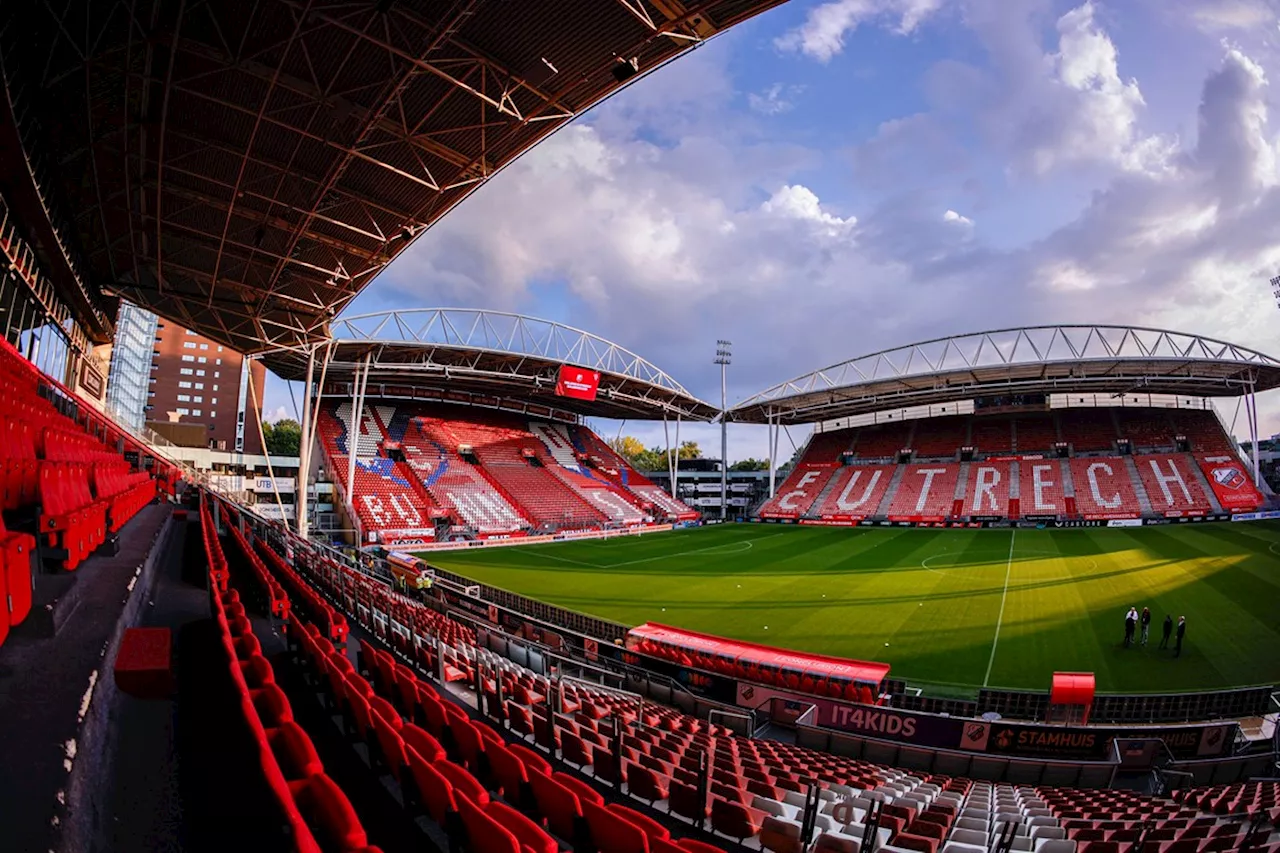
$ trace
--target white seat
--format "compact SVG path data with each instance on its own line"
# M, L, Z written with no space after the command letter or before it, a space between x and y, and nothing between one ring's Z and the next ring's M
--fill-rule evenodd
M963 828L958 828L953 830L948 840L960 843L974 845L981 847L985 849L988 842L988 837L985 831Z
M1055 826L1035 826L1030 828L1030 837L1038 842L1048 839L1053 840L1062 840L1066 839L1066 831L1064 828Z
M752 807L770 815L789 819L793 818L795 814L795 810L787 807L785 804L757 795L753 797Z
M1037 843L1034 853L1075 853L1076 849L1076 843L1074 840L1058 839L1040 839Z
M948 841L942 848L941 853L987 853L987 847L984 845L978 845L966 844L952 841Z

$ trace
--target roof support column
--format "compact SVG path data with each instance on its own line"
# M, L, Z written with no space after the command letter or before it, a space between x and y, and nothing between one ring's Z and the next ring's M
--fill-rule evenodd
M307 537L307 518L306 514L308 499L307 488L309 469L310 452L309 431L312 423L311 406L311 396L315 365L316 345L308 347L307 365L303 393L303 406L301 414L299 457L295 486L295 528L299 536L305 541Z
M304 399L302 434L301 438L298 480L297 530L300 537L306 540L309 535L309 520L308 511L310 481L312 477L312 463L315 452L315 442L322 398L333 347L333 340L325 342L319 384L313 386L312 380L316 345L310 353ZM313 387L315 399L313 404L312 399Z
M1256 382L1251 380L1249 384L1249 391L1245 399L1252 455L1254 486L1261 491L1261 482L1258 440L1258 429L1256 395Z
M677 490L679 467L678 469L679 456L681 416L677 413L675 432L675 452L672 462L672 472L671 483L673 500L679 500L676 496Z
M348 469L345 484L345 497L352 524L358 535L362 534L357 517L353 492L358 444L361 426L365 392L371 367L372 351L365 356L363 375L360 371L358 364L353 384L353 405L352 418L348 431Z
M771 406L767 419L767 439L769 455L768 459L769 467L769 499L774 498L776 487L776 464L777 442L777 417Z
M283 519L284 512L276 479L270 457L270 451L266 444L264 432L262 425L263 414L260 410L254 419L258 432L263 453L266 459L268 472L271 482L276 504L280 508L281 518ZM257 398L254 386L252 369L251 364L247 372L249 387L249 400L256 400Z

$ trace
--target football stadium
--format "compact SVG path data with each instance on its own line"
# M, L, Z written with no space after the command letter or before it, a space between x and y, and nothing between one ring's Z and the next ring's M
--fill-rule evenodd
M1264 352L1185 329L1074 323L972 331L860 354L717 407L681 381L692 369L557 320L470 306L347 313L347 306L418 237L530 148L604 99L781 0L507 2L159 3L6 5L0 12L0 329L0 495L0 849L17 851L256 850L290 853L908 853L1168 853L1280 850L1280 502L1264 476L1258 405L1280 389L1280 361ZM677 451L692 425L767 436L767 467L746 488L730 489L727 456L694 485ZM199 409L175 410L169 423L126 419L109 390L134 377L140 405L164 392L191 406L240 375L230 457ZM282 455L267 442L255 365L302 389L297 449ZM665 471L633 463L604 429L625 420L663 430ZM176 327L171 380L161 347Z

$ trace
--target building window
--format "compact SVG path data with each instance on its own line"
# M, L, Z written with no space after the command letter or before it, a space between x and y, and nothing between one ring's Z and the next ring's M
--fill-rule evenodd
M182 389L189 389L192 387L192 383L188 381L180 381L177 386Z
M211 398L211 404L216 405L218 401L216 397L212 397L214 398Z
M199 403L203 403L203 396L201 395L195 395L193 399L193 402Z
M179 394L176 399L180 402L190 402L190 395L183 394Z
M196 334L193 330L189 329L186 329L184 333L188 336L195 336Z
M202 356L198 358L198 363L202 364L207 363L207 358L203 356Z
M186 376L190 376L194 373L192 368L180 368L180 374Z
M196 390L203 390L204 388L204 383L198 382L196 382L194 386Z
M154 377L150 377L148 381L149 381L149 384L155 384L158 378Z
M184 362L195 362L195 357L191 355L183 355L180 359Z
M216 359L216 364L221 365L222 361L221 357Z
M206 371L202 369L196 371L195 375L197 376L201 376L202 377L206 375Z
M195 342L188 341L183 343L183 349L196 349L197 347Z
M216 348L218 352L222 352L224 348L224 347L220 345Z
M200 417L202 415L202 411L199 409L196 409L192 410L192 416L196 417Z
M217 417L216 410L211 410L210 414L210 418L213 419ZM216 403L216 399L212 402Z
M219 387L217 383L216 383L212 385L212 390L216 392L217 391L219 390Z
M209 349L209 345L205 343L201 343L200 345L199 343L199 349L203 350L207 350Z
M220 371L215 371L214 374L214 378L220 378Z
M176 411L180 416L185 415L189 415L190 413L189 409L180 407Z

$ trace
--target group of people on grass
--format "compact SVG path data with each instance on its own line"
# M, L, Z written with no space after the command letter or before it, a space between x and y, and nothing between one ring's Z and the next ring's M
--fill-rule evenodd
M1136 631L1140 628L1140 643L1144 648L1148 642L1150 625L1152 617L1149 607L1144 607L1140 615L1135 606L1131 606L1125 618L1124 645L1127 648L1134 644ZM1175 657L1180 657L1186 629L1186 616L1179 616L1176 625L1176 634L1172 615L1166 615L1162 628L1162 637L1158 649L1168 649L1171 634L1175 634Z

